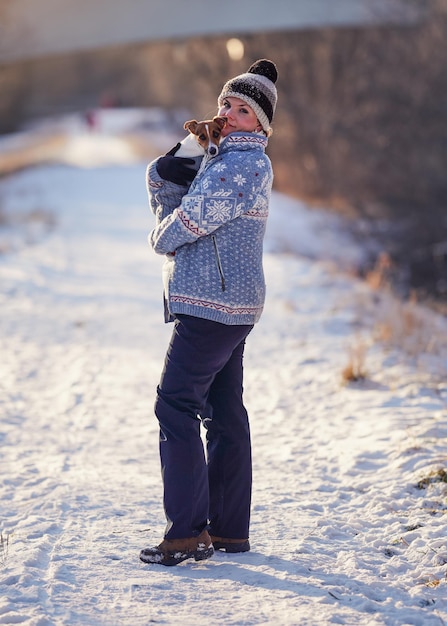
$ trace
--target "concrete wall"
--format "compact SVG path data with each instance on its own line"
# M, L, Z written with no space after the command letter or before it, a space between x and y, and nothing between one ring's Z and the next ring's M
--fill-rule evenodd
M238 33L344 25L353 25L401 21L415 18L404 0L226 0L222 2L215 0L0 0L0 61L5 63L64 53L132 43L141 43L153 40L217 34L237 35Z

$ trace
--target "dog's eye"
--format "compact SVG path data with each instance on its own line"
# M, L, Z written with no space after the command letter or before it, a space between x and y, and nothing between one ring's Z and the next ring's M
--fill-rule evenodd
M218 138L220 136L220 132L216 131L213 131L213 136L214 138Z
M199 135L199 139L203 141L207 138L206 137L204 133L203 133Z

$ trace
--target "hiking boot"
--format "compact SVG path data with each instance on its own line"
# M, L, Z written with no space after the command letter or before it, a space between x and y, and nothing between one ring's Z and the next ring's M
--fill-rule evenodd
M250 550L250 544L248 539L237 539L218 537L211 535L211 540L215 550L222 550L228 553L233 553L246 552Z
M210 536L205 529L199 536L182 539L174 539L172 540L164 539L158 546L141 550L139 557L144 563L158 564L168 566L173 566L189 558L193 558L197 561L205 560L213 555L214 551Z

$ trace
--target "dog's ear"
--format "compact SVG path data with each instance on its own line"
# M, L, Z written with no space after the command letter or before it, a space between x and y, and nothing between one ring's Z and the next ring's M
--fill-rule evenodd
M195 120L191 120L184 123L184 129L194 134L198 124L199 123Z
M214 116L213 119L213 121L217 123L220 128L223 129L225 126L227 122L227 120L225 117L219 116Z

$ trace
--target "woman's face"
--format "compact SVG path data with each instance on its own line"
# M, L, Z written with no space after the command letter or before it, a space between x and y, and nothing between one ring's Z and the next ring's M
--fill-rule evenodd
M256 115L250 106L240 99L235 97L226 97L218 111L218 115L227 118L227 123L222 132L221 136L225 137L231 133L240 131L253 132L261 130L261 126L257 119Z

